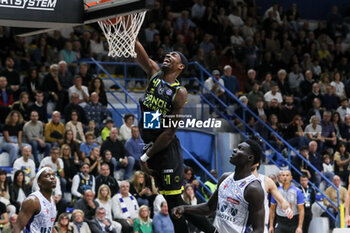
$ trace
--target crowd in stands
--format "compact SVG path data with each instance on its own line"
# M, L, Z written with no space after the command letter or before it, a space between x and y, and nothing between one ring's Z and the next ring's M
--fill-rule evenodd
M14 36L12 29L0 26L0 131L4 135L1 149L9 154L9 161L14 170L13 179L9 179L5 171L0 170L0 224L10 223L9 228L13 224L22 202L32 191L38 188L34 178L36 169L46 166L52 167L57 176L57 187L53 194L59 214L56 226L59 232L152 232L172 232L167 205L158 193L154 179L140 171L139 160L143 145L133 114L125 114L123 125L117 130L107 108L107 97L103 80L94 75L94 66L74 61L92 56L99 60L107 60L106 44L95 24L84 28L80 27L43 34L26 38ZM155 0L155 7L148 12L139 37L151 58L160 63L166 53L173 50L181 51L190 60L199 62L214 75L205 81L206 93L202 93L214 104L219 105L211 93L230 105L236 103L217 82L229 90L291 145L298 149L303 156L338 187L347 186L350 167L350 109L348 99L350 95L350 47L347 43L348 28L336 6L332 7L326 21L318 21L315 28L307 21L307 15L300 15L296 3L287 10L275 3L260 16L255 0L222 1L206 0L187 1L183 0L165 4ZM310 179L318 186L322 185L328 195L334 199L334 188L322 180L319 174L309 167L302 159L294 157L292 163L304 173L299 179ZM281 153L286 152L284 143L247 112L244 120ZM201 188L194 178L194 169L186 168L183 199L191 205L197 202L195 192ZM71 224L65 209L74 206ZM194 82L185 86L190 90L199 89ZM244 108L240 107L235 110L238 116L243 116ZM188 70L185 76L197 75L197 70ZM324 203L333 212L338 210L328 203ZM236 125L242 124L238 119L234 119ZM205 191L206 199L211 195Z

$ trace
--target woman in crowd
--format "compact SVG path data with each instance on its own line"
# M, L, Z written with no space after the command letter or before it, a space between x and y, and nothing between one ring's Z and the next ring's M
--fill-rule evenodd
M338 141L342 138L341 133L341 129L343 124L342 123L341 118L339 113L335 111L334 113L333 111L332 118L332 122L335 133Z
M104 184L100 186L97 193L97 197L95 200L99 203L99 207L104 207L106 211L106 218L110 219L110 220L114 219L112 217L112 205L111 192L109 187L105 184Z
M8 183L6 171L2 169L0 169L0 196L3 198L8 200L8 202L10 198L9 193L9 183Z
M134 222L133 228L133 232L135 233L152 233L152 223L150 217L150 212L148 206L144 205L143 205L139 208L138 217Z
M39 88L40 86L39 76L36 67L33 67L28 70L28 76L25 78L24 79L22 84L22 88L27 91L28 95L29 93L30 100L34 101L35 93Z
M60 156L64 164L64 170L65 178L67 181L67 185L66 189L69 190L71 190L72 180L74 176L75 174L76 176L79 166L80 162L78 157L75 158L71 156L71 150L69 146L70 145L64 144L61 147L61 156Z
M339 143L337 151L335 152L333 157L334 163L334 173L339 176L342 180L342 181L346 183L346 187L347 187L349 172L348 165L349 167L350 160L350 156L349 152L346 151L346 146L343 142Z
M195 191L196 191L199 185L199 183L194 176L194 171L192 167L188 166L184 169L185 176L184 174L184 178L183 185L185 188L186 184L191 184L194 190Z
M13 165L14 162L17 158L19 151L25 146L29 145L22 142L23 125L24 121L22 116L18 111L14 110L10 112L6 118L4 128L3 127L4 141L2 148L3 150L9 153L10 161L10 165Z
M86 141L82 124L79 120L78 122L78 112L73 110L71 114L71 121L67 122L65 126L65 129L68 130L72 130L74 140L78 142L79 144Z
M184 193L183 191L182 197L185 203L189 204L190 205L196 205L197 203L197 198L195 196L194 190L191 184L186 184L185 188L184 189Z
M25 184L24 173L23 171L19 170L17 170L14 175L13 183L10 186L10 203L16 207L16 212L18 213L22 204L22 203L27 196L31 193L31 189L30 186Z
M96 176L99 175L101 162L100 152L100 148L98 147L94 147L90 152L89 156L86 159L85 157L85 162L89 164L90 165L90 169L89 173L92 175Z
M119 132L120 138L120 140L125 141L126 141L132 137L131 132L131 128L134 122L134 115L130 113L124 115L124 123L120 128Z
M72 221L71 225L74 233L91 233L91 231L88 224L85 222L84 221L84 213L83 211L79 209L75 209L72 213Z
M91 94L91 93L95 92L97 93L99 97L99 101L103 106L107 106L107 98L105 90L104 84L101 78L97 77L90 82L90 84L88 89L89 91L90 96Z
M320 89L320 93L323 95L326 94L326 88L329 84L330 86L329 77L328 73L322 73L320 78L319 85Z
M25 122L30 120L30 115L31 107L29 103L29 94L26 92L21 92L19 99L20 100L14 103L12 108L13 110L17 110L22 116Z
M114 177L114 173L116 166L117 163L115 158L112 157L112 155L111 151L107 150L105 150L103 155L102 157L103 163L107 163L109 165L110 171L110 176Z
M139 206L144 205L148 206L152 206L155 198L157 194L157 188L155 187L155 183L153 177L150 178L143 173L145 172L140 171L136 171L134 175L133 181L131 182L130 186L130 190L129 192L134 196L135 196L138 202Z
M341 74L339 72L335 72L333 78L334 76L334 81L333 81L329 84L334 87L335 87L335 93L341 100L344 96L346 97L345 91L345 87L344 84L341 79L342 79Z
M72 227L69 223L69 218L68 213L64 213L60 214L57 221L54 226L57 232L58 233L73 233L73 229Z
M71 156L74 158L79 158L79 160L83 161L83 158L81 156L79 143L74 140L73 135L73 131L71 130L66 130L64 135L64 139L63 144L68 144L71 150Z

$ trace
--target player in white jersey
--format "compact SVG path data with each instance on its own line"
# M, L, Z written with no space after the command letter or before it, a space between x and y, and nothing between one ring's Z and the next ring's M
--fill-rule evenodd
M38 172L36 177L40 190L35 192L31 194L24 200L16 222L13 229L12 233L19 233L25 228L25 233L57 233L53 226L56 216L56 207L54 202L52 198L52 192L56 185L56 180L54 172L51 168L45 167Z
M252 140L248 140L239 144L237 148L233 150L232 155L230 159L230 163L236 166L235 173L226 173L219 179L218 188L207 202L197 205L182 205L174 208L172 212L178 218L185 214L211 215L216 209L216 216L214 224L217 233L240 233L244 232L259 233L264 233L264 192L258 179L250 172L253 165L259 162L262 154L261 148L257 142Z
M275 198L275 200L284 208L285 212L290 220L293 216L293 212L289 205L289 203L284 199L282 195L278 190L277 186L276 185L271 178L268 177L257 172L259 165L260 164L256 164L252 166L253 171L252 172L256 178L260 181L265 194L264 204L265 212L265 224L264 233L268 233L269 210L268 192L269 193Z

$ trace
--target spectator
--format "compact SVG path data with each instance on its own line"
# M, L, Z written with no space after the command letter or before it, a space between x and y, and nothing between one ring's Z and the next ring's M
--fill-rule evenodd
M86 86L88 87L92 79L92 77L89 72L88 73L89 68L87 63L80 63L79 68L79 73L78 73L82 78L83 82L82 82L84 86ZM94 35L100 36L98 34L98 32L94 32ZM92 49L96 49L93 47L92 45ZM90 41L93 42L93 40ZM89 94L91 94L90 91Z
M304 233L308 233L309 226L312 219L312 212L311 210L312 206L315 202L316 198L316 193L313 187L308 184L309 183L309 179L307 176L303 175L300 178L300 184L299 189L302 190L304 197L304 207L305 215L304 213L303 231Z
M42 36L37 41L37 46L35 50L34 50L32 54L32 58L37 66L45 65L53 63L54 58L55 60L55 55L53 50L52 50L51 46L49 46L47 42L46 37Z
M80 41L81 47L81 58L90 58L92 56L91 49L91 33L88 31L84 31L79 41Z
M22 204L22 203L24 200L31 192L30 186L25 184L25 180L23 171L19 170L17 170L14 175L13 182L10 186L9 190L10 196L10 203L16 207L16 213L18 213Z
M316 141L311 141L309 144L309 160L312 165L318 170L311 173L312 179L312 183L313 181L318 188L321 181L321 177L319 173L317 172L323 173L322 159L320 155L317 151L317 148L318 146Z
M131 130L132 137L126 141L125 146L125 150L127 151L128 155L133 157L135 159L135 163L134 168L138 170L139 168L140 170L140 166L139 164L140 158L143 153L144 142L140 136L139 128L137 126L133 126L132 125Z
M78 116L78 112L73 110L71 113L71 120L65 124L65 130L72 130L73 134L73 139L79 143L85 142L86 141L83 129L83 125L82 124L79 120Z
M164 200L161 204L161 211L158 213L154 215L153 222L153 227L154 233L174 233L174 227L169 215L167 202L165 201Z
M106 119L105 127L102 129L101 134L102 140L104 141L110 136L110 132L111 130L114 126L114 122L113 120L109 118L110 119Z
M328 85L327 87L326 85L326 92L323 96L323 105L328 111L332 111L332 112L336 110L340 104L340 100L338 96L335 93L335 88L332 86Z
M203 17L205 13L206 9L206 7L203 3L203 0L197 0L193 6L192 5L191 11L191 15L192 19L197 20L195 21L200 21Z
M301 82L305 81L304 80L304 76L301 72L301 69L298 63L295 63L292 68L292 70L289 74L288 76L288 80L289 86L293 95L299 96L301 94L300 90Z
M82 78L80 75L76 75L74 78L74 85L69 88L68 90L69 98L71 99L73 93L77 93L79 96L79 105L84 108L89 100L89 93L87 87L82 85Z
M319 145L319 152L322 148L324 140L321 135L322 131L322 128L320 124L319 126L320 118L319 120L318 116L315 115L310 118L310 124L306 126L304 132L307 137L310 141L313 140L317 141Z
M30 115L30 111L31 107L29 103L29 96L27 92L21 92L19 97L19 101L15 102L12 107L13 110L16 110L21 113L22 116L25 122L29 121Z
M291 89L290 91L289 85L286 79L287 75L287 74L286 70L282 69L278 71L277 76L277 83L280 91L283 97L284 96L292 94L291 93Z
M73 178L77 173L77 167L78 167L80 162L78 157L75 158L71 156L71 150L69 146L70 145L64 144L61 147L61 156L60 156L62 160L64 165L64 169L63 169L67 183L66 189L68 190L72 190L71 189Z
M177 18L176 23L176 30L180 30L182 28L183 24L188 24L190 28L192 28L196 27L196 24L191 21L193 20L189 19L189 12L187 10L183 10L185 11L182 11L180 16Z
M0 77L1 76L5 77L8 82L8 85L10 89L14 96L14 99L17 100L19 96L20 92L20 77L19 72L14 69L15 62L14 61L11 57L7 57L5 61L5 69L0 73Z
M295 156L292 162L295 167L300 171L302 172L302 176L304 175L305 176L309 179L311 179L312 178L313 170L303 159L298 156ZM309 152L308 147L302 147L299 151L299 152L310 164L309 156ZM297 180L302 177L296 172L293 172L293 177Z
M211 192L210 192L204 187L201 188L202 193L206 201L208 201L211 196L215 191L217 187L217 182L215 182L212 178L208 178L210 179L208 180L204 183L205 185ZM211 170L210 173L216 180L218 176L218 175L216 170Z
M252 90L253 86L256 81L256 71L252 69L249 69L247 73L248 78L249 79L245 80L244 85L244 89L246 93L248 93Z
M107 185L110 189L110 196L114 196L115 194L119 192L119 187L118 183L114 178L114 177L110 175L110 169L107 163L102 163L100 173L96 178L96 182L95 189L96 193L98 193L98 191L102 185Z
M85 217L84 211L83 211L79 209L75 209L72 213L72 221L71 225L73 229L73 232L87 233L91 233L90 227L89 226L85 220L84 221Z
M85 134L86 141L80 144L80 150L82 158L86 158L90 153L90 151L94 148L98 146L99 145L95 142L94 141L94 135L90 132Z
M94 139L98 139L96 140L101 141L100 133L100 129L98 129L97 130L95 121L91 120L90 120L87 127L85 129L85 134L87 133L91 133L93 135ZM100 144L100 142L96 142L99 144ZM85 136L86 138L86 135Z
M63 89L66 90L73 85L72 79L72 75L68 69L67 67L67 63L64 61L60 61L58 64L59 69L58 76Z
M95 200L99 205L99 207L104 207L106 212L106 216L108 219L112 219L112 207L111 190L107 184L101 184L103 185L99 186L97 193L97 197ZM119 190L119 187L118 188Z
M78 142L73 139L73 132L74 131L70 130L65 131L65 132L62 145L65 144L66 144L70 147L71 155L74 159L78 159L77 158L81 161L83 161L85 158L82 157L80 151L80 147L78 143Z
M29 145L25 143L22 143L23 123L24 123L23 119L21 115L18 111L14 110L9 113L10 114L6 117L4 129L3 127L4 142L2 145L2 149L7 152L9 153L10 163L11 166L17 158L19 152L23 147Z
M135 118L133 114L129 113L124 115L124 123L120 128L120 139L121 141L125 141L129 140L132 136L131 130L133 123L134 125L134 120Z
M273 84L271 72L270 74L269 72L265 74L265 78L263 82L262 81L261 89L263 93L266 93L271 90L272 84ZM255 74L255 71L254 72Z
M50 155L51 144L45 142L44 133L44 124L40 121L38 120L39 118L38 112L34 111L32 111L30 117L30 121L29 121L24 125L23 130L23 141L27 143L31 146L33 153L35 164L38 168L39 163L38 154L40 153L44 153L45 157Z
M332 180L335 174L334 175L334 170L333 161L331 164L331 159L330 155L326 153L323 157L323 162L322 166L323 166L324 175L330 180ZM324 181L326 183L325 187L327 188L331 185L328 182Z
M76 61L77 56L75 51L72 50L73 48L72 42L68 41L65 44L64 50L63 48L59 53L59 60L64 60L70 67L73 66L73 62Z
M84 108L79 105L79 94L77 93L73 93L71 96L71 103L65 106L64 111L64 116L65 122L69 122L71 119L71 115L73 111L76 111L78 114L78 119L80 119L83 124L86 124L87 122L87 118L85 115Z
M87 120L89 121L93 120L96 124L97 122L97 127L100 131L103 127L103 120L106 119L109 114L109 113L106 107L102 105L99 101L99 97L97 93L96 92L92 92L94 93L91 93L90 100L91 100L84 108Z
M18 215L17 214L13 214L9 219L9 222L10 224L5 225L3 229L2 228L2 233L11 233L13 229L15 223L16 223Z
M55 110L52 114L52 118L50 122L49 123L45 125L45 141L51 144L51 147L57 147L59 143L63 143L63 137L65 133L65 129L63 123L60 122L61 116L60 112L56 111Z
M270 115L267 109L266 107L265 109L263 98L259 99L258 98L255 105L252 109L253 111L258 117L259 115L259 117L264 115L264 116L268 117ZM248 103L250 103L249 101L248 99Z
M339 113L341 121L344 122L345 118L345 116L350 115L350 108L348 106L348 99L346 98L342 98L341 100L341 104L337 109L336 111Z
M104 207L98 207L96 210L96 214L94 219L92 219L89 223L91 231L95 233L101 233L105 232L110 233L117 233L117 230L112 223L112 220L106 217L106 211ZM118 231L119 233L121 229L121 225L119 225L120 229L119 227Z
M346 115L345 117L345 121L342 125L340 129L341 136L340 141L346 143L346 147L348 148L350 144L350 115Z
M116 128L112 128L110 132L110 136L102 143L101 148L101 153L103 154L105 150L107 150L111 151L112 155L118 163L115 165L120 169L125 169L124 179L126 179L130 178L132 174L132 170L134 166L135 161L134 157L130 156L127 156L124 146L118 139L118 129Z
M191 184L186 184L185 189L184 187L184 191L182 195L182 198L186 204L193 205L197 205L197 198L195 196L194 190Z
M113 196L112 201L112 208L114 219L115 221L119 222L122 226L122 232L124 233L128 233L132 231L135 219L138 217L138 211L139 207L137 202L135 198L129 193L129 188L130 186L128 181L125 180L120 183L120 192Z
M324 95L327 93L327 89L326 91L327 86L330 86L329 75L328 73L322 73L320 79L319 84L318 82L320 89L320 93Z
M94 147L90 152L88 156L85 158L84 162L88 163L90 166L90 168L89 173L96 177L99 174L100 170L100 166L102 159L100 155L100 148L98 147Z
M54 227L57 233L73 233L73 229L71 225L69 223L69 218L68 213L61 213L58 218L56 223L55 223Z
M47 109L47 105L48 104L44 103L44 93L41 91L39 90L35 92L35 101L31 106L31 112L34 111L36 111L37 112L39 116L39 120L44 123L46 123L48 122Z
M183 187L187 186L185 185L187 184L191 184L193 188L195 191L197 190L199 186L199 182L198 181L195 177L194 175L194 171L192 167L188 166L186 166L184 170L184 176Z
M146 41L147 43L151 43L153 41L154 35L159 34L159 30L157 29L156 28L156 24L155 22L151 22L148 27L144 30Z
M10 204L9 201L10 197L9 194L9 190L10 182L7 178L6 170L0 169L0 197L2 197L0 201L5 204L6 202L6 205Z
M338 72L337 71L334 75L334 81L333 81L329 84L335 88L335 93L341 100L344 97L346 97L345 91L345 87L343 81L342 83L342 78L340 73Z
M312 92L308 94L307 95L305 102L305 109L309 109L312 105L314 99L317 98L321 101L323 101L323 96L320 92L319 84L315 82L315 83L312 84Z
M260 85L257 80L256 82L254 82L252 90L249 92L247 96L250 106L256 106L256 105L259 100L263 102L264 96L263 92L261 91L260 90Z
M269 106L270 108L272 99L276 99L278 103L279 107L282 104L283 100L281 93L280 94L278 84L274 83L271 86L271 91L266 92L264 95L264 100L267 102L268 108Z
M339 184L341 184L341 180L339 176L335 175L332 180L337 189L336 189L332 186L328 187L324 193L332 202L333 203L329 202L327 198L324 198L324 204L329 212L335 217L337 216L338 212L338 207L336 206L338 202L337 203L338 197L338 189L339 191L339 203L340 205L345 203L347 192L346 188L345 188ZM328 214L327 213L328 220L329 218L330 229L333 229L335 226L335 222L333 218Z
M82 163L80 167L80 172L73 177L71 192L74 197L78 199L79 199L84 196L84 193L88 190L93 190L92 193L95 189L95 178L94 176L89 174L90 166L88 163Z
M110 169L110 176L114 177L114 172L116 168L115 164L117 164L116 160L113 158L111 152L109 150L105 150L102 157L103 161L101 162L104 163L108 164L108 165Z
M300 90L301 94L304 93L310 93L312 90L312 86L315 81L313 78L312 72L309 70L308 69L305 73L305 80L300 83Z
M60 111L62 111L66 101L66 93L62 86L62 85L59 79L58 74L59 68L57 64L52 64L50 67L49 72L44 78L42 85L41 90L45 90L47 97L48 95L48 100L56 105L56 109Z
M348 181L349 171L348 167L350 162L350 155L348 151L346 151L346 147L344 143L340 142L342 143L339 143L338 147L333 157L334 163L334 173L340 177L344 183L347 183Z
M223 87L224 85L224 80L220 78L220 73L217 69L212 72L213 77L210 77L205 81L204 86L205 84L205 89L204 98L211 104L210 107L210 114L214 113L213 112L213 108L211 105L218 107L221 111L223 110L225 111L222 106L217 99L217 98L221 100L221 101L225 103L225 94L224 96L225 91L224 88L219 85L219 82Z
M30 160L31 152L31 147L29 146L24 146L22 150L22 157L16 159L13 165L13 171L15 171L19 170L23 171L25 178L25 184L32 186L32 184L36 174L35 169L35 165L33 160L31 158Z
M232 75L232 67L229 65L225 65L223 71L224 69L224 75L220 78L224 80L224 86L231 92L235 95L238 96L238 92L240 91L240 87L238 81L236 77ZM231 96L230 99L232 98ZM228 96L227 98L229 98Z
M0 106L10 106L12 105L14 101L12 92L8 86L7 78L4 76L0 76L0 91L1 89L0 98Z
M292 122L293 118L298 114L298 110L296 104L294 104L294 100L293 95L288 95L286 96L285 97L285 103L282 107L280 112L280 116L278 120L286 126L291 122Z
M311 117L315 115L316 116L317 116L320 120L323 115L323 109L321 107L321 102L319 98L314 98L312 102L312 107L308 107L305 109L309 109L306 117L306 121L309 121Z
M89 88L89 92L90 96L93 92L96 92L97 93L99 97L99 101L103 106L107 106L107 98L105 90L104 84L101 78L97 77L95 77L90 83Z
M333 125L330 120L331 120L331 112L327 111L326 110L323 114L323 119L321 122L321 126L322 130L321 137L323 138L324 142L324 148L322 148L323 150L326 149L330 148L332 151L333 153L333 148L335 147L337 143L337 138L334 129Z
M296 115L288 126L285 132L284 136L288 141L288 143L292 146L297 147L295 148L300 148L307 145L308 141L306 137L304 136L303 123L302 119L300 115Z
M140 171L136 171L134 175L132 183L130 185L130 190L129 192L136 198L139 205L139 206L144 205L148 206L152 206L156 195L157 195L157 189L155 185L155 182L153 177L148 177L144 172Z
M135 219L133 226L133 232L142 233L152 233L152 222L150 218L150 211L148 206L144 205L142 205L139 209L138 213L138 217L139 218Z
M94 217L96 209L99 207L98 203L94 200L94 196L95 196L94 192L90 189L86 189L83 196L82 197L84 198L81 198L75 202L74 207L75 209L79 209L83 211L85 215L84 220L84 221L88 222L92 220Z

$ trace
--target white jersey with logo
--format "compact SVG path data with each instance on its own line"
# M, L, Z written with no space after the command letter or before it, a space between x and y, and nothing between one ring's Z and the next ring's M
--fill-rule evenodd
M253 174L240 180L234 180L234 173L232 173L220 184L218 192L218 207L216 211L216 217L214 223L214 225L219 233L241 233L248 232L249 226L248 220L249 216L249 203L245 200L244 195L245 188L252 182L258 180Z
M54 223L56 216L56 206L51 196L51 201L48 201L39 190L35 192L29 195L31 196L32 195L38 198L40 203L40 212L37 214L32 216L31 218L26 226L25 232L28 233L51 233Z
M265 222L264 233L267 233L268 231L267 227L269 220L269 209L268 194L266 190L265 183L265 176L259 173L257 179L260 181L262 188L264 192L265 197L264 200L265 216Z

